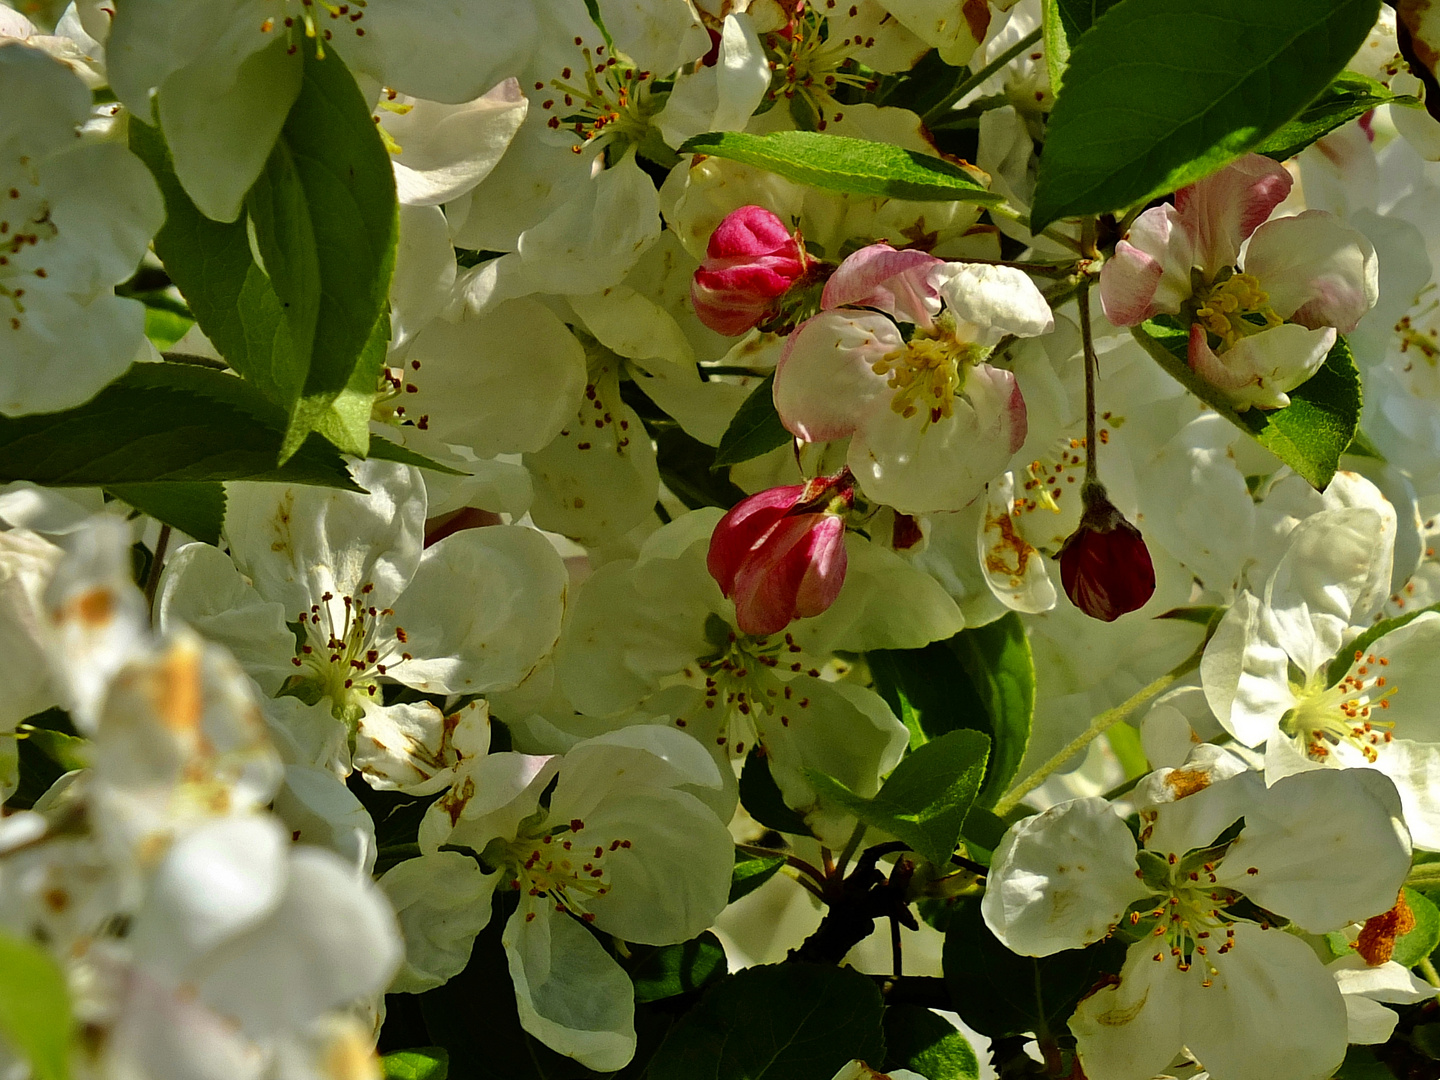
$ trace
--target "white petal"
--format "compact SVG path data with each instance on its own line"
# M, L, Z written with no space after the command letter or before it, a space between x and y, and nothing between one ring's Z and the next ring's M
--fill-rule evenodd
M1181 1049L1187 1036L1183 1006L1186 977L1177 971L1168 954L1156 962L1146 940L1130 947L1117 985L1108 986L1081 1000L1068 1024L1076 1038L1078 1054L1087 1075L1108 1080L1148 1080L1162 1072Z
M1242 592L1222 619L1201 660L1200 670L1207 701L1224 728L1247 746L1257 746L1277 732L1280 719L1296 702L1288 682L1288 656L1276 639L1277 634L1266 608L1250 592Z
M361 874L369 875L373 870L378 853L373 819L362 803L333 772L317 767L291 765L286 767L284 783L276 795L272 809L290 831L292 841L329 849L342 857Z
M1416 1004L1434 997L1437 989L1397 962L1391 961L1372 967L1358 954L1352 953L1341 957L1327 966L1343 995L1362 995L1374 1000L1398 1004Z
M1204 335L1198 324L1192 324L1191 365L1195 371L1226 393L1239 412L1254 406L1269 409L1284 407L1290 402L1287 392L1306 382L1324 362L1335 341L1335 331L1330 328L1311 330L1294 323L1287 323L1241 339L1230 349L1217 356L1203 340Z
M391 350L398 350L410 342L416 334L444 311L450 300L457 273L457 266L443 211L434 206L409 206L402 204L399 208L399 239L396 252L396 265L390 288L391 314Z
M1440 747L1432 743L1419 743L1401 738L1393 741L1381 749L1373 767L1390 778L1396 786L1404 812L1405 822L1417 850L1440 851L1440 785L1435 784L1435 777L1440 774Z
M1014 474L1008 471L989 483L976 540L979 563L991 592L1009 609L1032 614L1049 610L1056 605L1057 592L1044 556L1020 532L1014 512Z
M520 683L552 649L558 637L568 582L564 566L550 543L536 530L504 525L458 531L427 549L410 585L394 606L396 623L407 628L408 649L416 659L399 663L388 673L397 680L428 693L465 694L512 688Z
M454 323L438 319L416 337L406 357L423 365L410 379L418 391L407 395L407 418L427 417L427 427L443 440L469 446L480 456L539 450L549 443L578 409L586 379L586 356L578 341L552 312L534 300L513 300L481 315L465 317Z
M1118 923L1130 904L1151 892L1135 877L1136 844L1127 826L1105 800L1096 798L1063 803L1011 827L995 852L981 911L988 926L1007 947L1023 955L1042 956L1087 945L1106 936Z
M1373 1045L1388 1042L1400 1018L1396 1012L1367 997L1356 994L1344 994L1344 1001L1347 1017L1347 1041L1352 1044Z
M1259 279L1277 315L1312 328L1331 326L1346 334L1353 329L1378 300L1378 264L1372 243L1361 233L1325 211L1309 210L1297 216L1271 220L1255 231L1245 255L1245 272Z
M505 79L475 100L459 105L446 105L420 99L400 102L409 109L403 113L380 107L379 120L401 149L394 161L398 196L402 204L434 206L457 199L480 183L492 171L523 122L529 105L515 78Z
M1344 1058L1347 1032L1345 1007L1337 987L1306 942L1279 930L1263 931L1251 924L1236 924L1235 945L1223 958L1215 957L1214 985L1207 988L1192 978L1186 986L1184 1032L1185 1043L1212 1075L1220 1080L1270 1080L1281 1075L1290 1080L1324 1080Z
M227 484L228 503L225 529L237 567L251 579L262 598L283 604L289 619L297 618L329 592L337 599L347 595L359 599L363 585L374 584L369 603L377 607L390 606L413 576L420 559L426 508L424 481L413 467L373 459L353 465L357 481L369 495L311 486L251 483ZM343 623L343 609L337 609L337 622Z
M1220 884L1236 888L1261 905L1286 917L1312 933L1322 933L1378 915L1392 907L1410 866L1410 844L1400 818L1399 801L1391 781L1370 769L1312 771L1289 776L1270 786L1264 798L1246 810L1246 827L1228 850L1217 872ZM1350 873L1345 867L1364 867L1364 873Z
M380 878L379 884L396 910L405 942L405 961L388 990L392 993L419 993L443 984L464 969L469 960L475 936L488 924L491 913L491 897L500 875L484 875L473 858L456 852L439 852L399 863Z
M1022 338L1047 334L1054 326L1053 314L1039 290L1024 272L1014 267L946 263L947 277L936 283L948 306L959 320L968 325L969 331L961 330L961 337L991 347L1008 333Z
M526 920L527 906L524 902L507 923L503 939L522 1026L551 1048L597 1070L608 1072L620 1069L632 1059L636 1043L633 1022L633 988L627 975L587 930L569 916L556 914L549 903L537 906L534 920Z
M207 544L195 543L182 546L167 559L156 600L156 615L159 629L165 633L177 625L188 625L207 638L227 647L267 696L273 696L293 673L294 637L286 625L286 610L280 603L264 600L236 569L229 556Z

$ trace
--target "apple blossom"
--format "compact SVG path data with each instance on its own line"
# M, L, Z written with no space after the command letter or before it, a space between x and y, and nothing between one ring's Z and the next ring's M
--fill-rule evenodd
M1189 366L1232 398L1237 409L1282 407L1290 401L1286 393L1308 379L1324 360L1339 333L1353 329L1378 298L1375 250L1365 237L1322 211L1307 211L1297 216L1266 220L1291 190L1292 179L1280 164L1253 153L1175 194L1175 201L1141 213L1100 272L1100 296L1107 318L1118 326L1132 326L1158 314L1180 316L1189 334Z
M821 312L795 329L777 368L774 392L777 410L789 431L810 442L850 438L847 462L868 497L910 514L959 509L977 495L1025 440L1025 403L1013 374L986 362L1005 335L1034 336L1050 331L1054 319L1041 294L1024 274L1010 267L948 263L915 250L896 250L880 243L860 250L845 260L825 285ZM907 341L901 323L915 327Z
M159 190L142 163L123 144L80 137L77 129L89 119L91 92L64 64L31 47L0 39L0 226L0 356L0 414L60 411L83 403L136 359L143 344L144 309L138 301L116 296L112 287L130 277L165 216Z
M1392 784L1371 772L1311 773L1286 778L1269 788L1220 750L1178 769L1154 772L1140 784L1141 846L1103 798L1066 802L1010 828L996 852L981 911L999 940L1022 954L1043 956L1096 941L1126 925L1135 927L1119 980L1083 998L1070 1022L1082 1066L1094 1080L1147 1080L1187 1046L1217 1080L1243 1080L1273 1076L1327 1078L1345 1052L1346 1014L1336 982L1305 943L1270 924L1277 915L1314 934L1368 917L1391 904L1409 865L1409 847ZM1325 810L1345 806L1343 825ZM1346 866L1365 865L1365 875L1347 875Z

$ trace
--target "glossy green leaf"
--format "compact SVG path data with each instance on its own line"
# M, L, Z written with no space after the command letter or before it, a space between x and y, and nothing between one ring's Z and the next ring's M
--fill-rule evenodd
M426 1047L418 1049L400 1051L384 1055L381 1059L381 1068L383 1080L448 1080L449 1054L443 1047Z
M728 900L731 904L754 891L775 875L785 865L785 858L780 856L763 857L751 856L738 852L732 875L732 881Z
M788 131L759 135L738 132L708 133L689 139L680 151L724 158L772 172L789 180L823 190L872 197L886 197L920 201L999 202L1002 197L985 189L971 174L945 160L888 144L810 131Z
M1413 889L1406 887L1402 892L1415 920L1415 925L1410 931L1396 939L1392 960L1406 967L1412 967L1430 955L1440 943L1440 911L1429 898Z
M222 483L211 481L195 483L150 483L111 485L106 490L134 508L200 541L214 545L219 543L226 505L225 493Z
M1011 611L998 620L983 626L964 630L948 642L967 674L985 710L992 742L989 770L978 801L981 806L992 806L1013 780L1028 744L1035 707L1035 672L1028 639L1019 615Z
M1047 132L1031 216L1033 231L1063 217L1123 210L1193 182L1260 144L1315 98L1354 55L1378 17L1378 0L1119 0L1074 43Z
M723 435L715 454L713 468L718 469L752 459L790 442L793 437L781 422L773 402L773 390L774 378L773 373L760 383L741 405Z
M872 979L849 968L792 963L748 968L720 982L672 1028L649 1064L647 1080L830 1080L850 1060L883 1061L885 1049L882 1025L883 1002Z
M1062 86L1064 69L1068 65L1069 55L1078 39L1118 0L1042 0L1042 22L1044 53L1052 90L1058 94Z
M1188 367L1188 334L1172 319L1154 320L1132 329L1132 334L1158 364L1193 394L1260 443L1320 491L1328 485L1338 467L1340 457L1353 440L1358 429L1362 401L1360 377L1348 344L1341 336L1318 371L1307 381L1288 393L1290 405L1278 410L1251 409L1237 413L1224 394Z
M992 1038L1035 1032L1065 1032L1065 1024L1079 999L1104 975L1118 972L1124 961L1126 946L1116 939L1078 950L1067 950L1040 959L1016 955L997 940L982 920L979 901L971 900L957 905L950 914L943 953L944 977L960 1017L975 1030Z
M930 1009L907 1005L893 1005L886 1008L883 1023L886 1045L886 1072L903 1069L919 1074L927 1080L978 1080L980 1069L976 1056L968 1041L949 1021Z
M37 1080L65 1080L69 1075L68 1062L73 1023L69 996L63 971L43 948L25 939L0 931L0 1036L28 1062Z
M724 948L714 934L708 931L689 941L661 947L632 946L634 962L626 965L634 985L636 1003L642 1003L663 1000L701 989L727 975L728 967Z
M283 381L300 383L286 435L285 454L295 451L310 432L319 429L349 453L365 454L368 429L331 410L347 389L369 405L379 378L353 385L358 369L373 365L373 349L365 349L385 313L398 233L398 207L390 157L376 129L369 104L335 50L306 51L304 82L264 170L246 199L258 248L289 327L295 373L286 373Z
M1329 132L1377 107L1388 104L1419 108L1422 104L1414 97L1392 94L1382 83L1355 72L1343 71L1309 104L1297 115L1255 147L1254 152L1282 161L1298 153Z
M761 824L776 831L797 835L810 835L802 817L786 804L770 772L768 760L757 748L748 755L739 780L739 798L748 813Z
M810 770L806 775L821 795L840 805L865 824L905 842L918 853L937 865L947 865L959 840L963 824L983 781L990 741L987 735L973 730L955 730L923 745L902 760L872 799L858 796L833 778Z
M283 467L277 465L284 415L245 381L212 369L178 364L137 364L84 405L64 412L0 418L0 482L22 479L51 486L101 486L109 488L167 482L190 484L227 480L263 480L322 485L358 490L337 450L317 438L309 440Z
M392 461L449 475L460 476L470 475L461 470L448 466L407 447L384 438L371 436L368 458Z

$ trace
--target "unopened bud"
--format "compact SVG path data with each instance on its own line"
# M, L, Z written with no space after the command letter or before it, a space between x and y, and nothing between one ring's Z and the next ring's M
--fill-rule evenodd
M1055 557L1060 563L1062 584L1067 595L1074 605L1091 617L1109 622L1144 605L1155 592L1155 577L1153 564L1142 535L1108 499L1102 485L1088 483L1083 491L1084 511L1078 528L1064 543Z
M725 595L734 599L739 629L761 637L778 632L796 618L818 615L832 605L843 583L847 565L844 510L852 504L854 480L847 469L833 477L820 477L806 484L772 488L741 501L722 518L713 532L706 565Z
M792 234L778 216L760 206L748 205L731 212L711 234L704 263L694 272L691 290L692 303L699 319L709 328L727 336L741 336L776 313L779 299L805 274L809 262L798 233Z

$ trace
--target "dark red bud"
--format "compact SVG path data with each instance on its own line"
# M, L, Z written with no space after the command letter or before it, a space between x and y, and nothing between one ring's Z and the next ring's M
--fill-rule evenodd
M1108 622L1144 606L1155 591L1155 575L1152 561L1142 535L1109 501L1099 484L1084 491L1085 507L1079 527L1065 542L1055 557L1060 563L1062 584L1067 595L1074 605L1091 617Z

